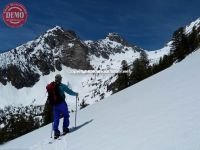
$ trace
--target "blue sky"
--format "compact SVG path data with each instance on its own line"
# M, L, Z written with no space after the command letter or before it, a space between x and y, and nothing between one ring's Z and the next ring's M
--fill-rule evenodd
M48 29L58 25L63 27L66 29L70 29L75 31L82 40L95 40L104 38L109 32L117 32L129 42L145 49L150 50L155 50L161 48L166 42L170 40L174 31L178 28L186 25L200 16L199 12L200 2L199 0L148 0L77 0L18 0L17 2L21 3L26 6L29 16L26 24L19 28L15 29L6 26L1 17L0 24L0 51L13 48L28 41L36 38ZM17 1L5 0L1 0L0 7L0 12L2 13L4 8L8 3Z

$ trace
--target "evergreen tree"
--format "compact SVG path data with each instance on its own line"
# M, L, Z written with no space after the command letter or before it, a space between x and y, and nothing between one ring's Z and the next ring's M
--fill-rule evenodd
M186 56L188 52L186 51L189 51L188 41L187 37L184 32L184 28L182 27L180 28L176 31L174 32L173 37L173 41L172 45L171 56L172 54L175 62L177 60L178 62L184 59Z
M187 54L189 54L195 50L199 45L198 37L199 35L197 31L195 26L194 26L191 33L188 37L188 44L189 48Z
M118 91L122 90L128 87L129 85L129 73L128 75L129 68L128 64L126 60L123 60L121 63L121 67L122 65L120 73L118 74L117 83L117 87Z
M110 85L107 86L107 90L109 91L112 90L113 92L114 93L115 93L126 88L130 85L129 71L129 67L127 61L125 60L124 59L121 63L121 69L119 73L114 75L118 77L117 78L115 82L110 84ZM103 94L102 96L104 96Z
M131 84L134 84L144 79L150 75L151 73L149 66L149 62L148 57L145 51L142 51L140 54L140 58L136 59L133 63L132 72L130 76L131 80Z
M35 107L28 106L24 107L22 106L16 107L12 106L8 106L4 108L4 112L3 114L0 110L0 114L3 115L3 119L2 119L4 127L0 129L0 143L3 143L7 141L11 140L27 133L36 129L40 126L39 120L34 118L36 114L32 111L34 111ZM39 115L41 115L40 113Z

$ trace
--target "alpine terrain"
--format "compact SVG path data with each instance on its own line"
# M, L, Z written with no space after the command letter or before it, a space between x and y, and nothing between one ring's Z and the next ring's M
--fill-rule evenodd
M135 45L129 43L117 33L109 33L104 38L95 41L89 40L81 40L75 32L71 30L66 30L59 26L56 26L35 39L10 50L5 52L0 53L0 95L1 99L0 110L0 143L5 145L0 146L4 149L16 148L20 149L24 148L37 149L67 149L108 149L167 149L197 149L198 145L198 133L199 119L197 86L199 82L198 78L200 73L197 66L200 54L200 20L199 18L187 26L179 28L174 32L171 40L162 48L158 50L152 51L145 50ZM51 127L49 123L52 119L46 121L45 117L47 109L46 101L47 97L46 85L54 80L56 74L62 74L63 79L63 83L67 84L70 88L79 93L78 110L78 127L74 130L73 125L74 112L76 104L76 98L66 94L66 99L71 115L71 133L60 140L55 141L51 146L48 144ZM14 140L5 144L3 143L13 139ZM92 104L93 106L85 107Z

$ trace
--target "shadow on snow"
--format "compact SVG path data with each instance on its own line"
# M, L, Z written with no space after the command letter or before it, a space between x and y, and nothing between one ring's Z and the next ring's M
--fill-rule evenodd
M70 133L74 132L74 131L78 130L83 127L92 122L94 120L92 119L82 124L77 126L78 127L74 127L70 128Z

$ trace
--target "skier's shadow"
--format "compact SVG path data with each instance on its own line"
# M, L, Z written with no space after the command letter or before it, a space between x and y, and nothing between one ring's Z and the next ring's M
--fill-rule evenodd
M92 122L94 120L92 119L82 124L77 126L76 128L74 127L70 128L70 133L74 132L74 131L78 130L83 127Z

